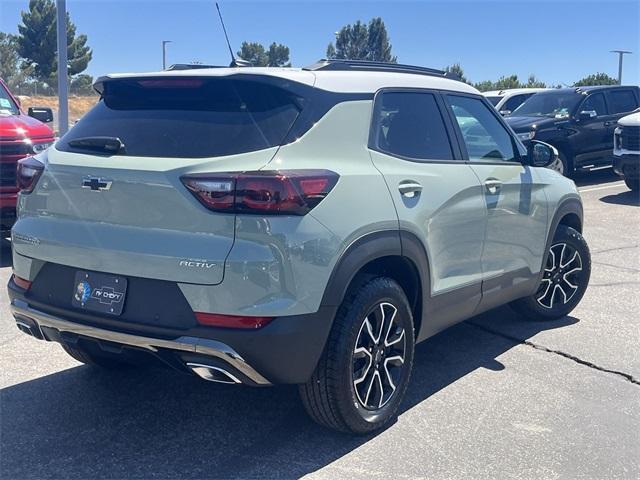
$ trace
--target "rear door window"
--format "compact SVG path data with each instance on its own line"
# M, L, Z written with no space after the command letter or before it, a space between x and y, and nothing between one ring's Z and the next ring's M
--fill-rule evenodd
M580 110L583 112L591 111L595 111L598 116L602 116L607 114L607 109L603 93L596 93L588 96L583 103Z
M609 96L611 111L612 114L630 112L634 110L638 107L638 103L632 90L617 90L609 90Z
M450 141L441 111L433 94L424 92L398 92L390 91L379 94L377 99L372 128L373 138L373 148L382 152L401 157L419 160L453 160L453 153Z
M111 80L105 82L102 98L58 143L56 148L65 151L79 151L77 146L69 145L72 140L90 137L118 137L123 144L126 156L202 158L236 154L265 149L280 145L304 106L304 98L285 88L263 81L224 77L170 77Z

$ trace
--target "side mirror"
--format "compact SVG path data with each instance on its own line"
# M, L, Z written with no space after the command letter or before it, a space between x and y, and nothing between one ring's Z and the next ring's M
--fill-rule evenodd
M500 110L499 113L503 116L507 116L511 114L512 113L511 110Z
M588 110L586 111L581 111L579 114L579 119L582 120L588 120L597 117L597 112L594 110Z
M52 122L54 120L53 113L52 109L47 107L29 107L28 112L28 116L29 116L38 120L41 122L46 123Z
M528 164L535 167L546 167L550 165L558 159L558 150L554 147L546 143L535 140L532 140L528 146Z

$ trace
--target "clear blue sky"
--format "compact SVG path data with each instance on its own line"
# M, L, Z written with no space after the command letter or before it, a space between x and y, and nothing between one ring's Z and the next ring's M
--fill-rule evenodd
M384 19L398 61L440 68L455 62L461 63L467 76L474 81L494 79L514 72L524 79L532 72L549 84L570 83L588 74L601 71L617 77L617 56L608 51L615 49L633 50L634 54L625 57L624 84L640 84L640 1L630 1L479 1L287 2L222 0L221 6L235 52L243 40L270 43L274 41L289 45L293 66L305 66L322 57L335 31L345 24L380 16ZM197 0L67 0L67 8L79 32L87 34L94 53L88 72L94 76L114 72L159 70L161 66L161 40L166 39L175 42L168 46L168 63L199 61L204 63L227 64L229 59L213 1ZM27 9L28 0L0 0L0 29L5 32L16 32L21 10Z

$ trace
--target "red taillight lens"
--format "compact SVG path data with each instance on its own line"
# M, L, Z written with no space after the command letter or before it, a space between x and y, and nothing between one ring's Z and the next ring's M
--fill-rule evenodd
M44 164L39 161L34 157L26 157L26 158L19 160L17 166L17 184L22 193L29 193L33 190L44 169Z
M185 176L181 178L185 185L205 207L217 212L277 215L305 215L323 200L336 184L339 177L336 173L326 170L293 170L291 171L260 171L254 172Z
M13 282L20 288L24 290L29 290L32 284L32 282L17 276L18 275L13 274Z
M266 325L272 321L274 317L263 317L237 316L216 314L195 312L197 322L201 325L227 328L250 329L257 329Z

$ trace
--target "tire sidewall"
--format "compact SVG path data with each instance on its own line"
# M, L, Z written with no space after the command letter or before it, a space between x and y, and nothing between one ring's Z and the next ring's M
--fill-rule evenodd
M378 278L363 286L352 306L346 305L345 317L350 323L348 333L341 340L338 363L340 370L338 392L339 407L344 418L351 428L360 431L371 431L381 427L393 418L401 403L409 383L413 364L414 348L414 330L412 313L407 300L400 286L392 280L384 278ZM361 326L367 314L379 304L384 302L388 302L397 308L397 318L405 331L405 361L401 379L393 396L381 409L374 411L369 410L362 406L357 397L353 383L353 375L352 371L353 353Z

